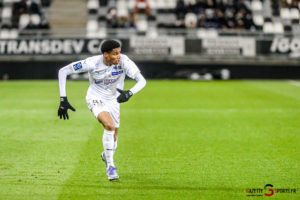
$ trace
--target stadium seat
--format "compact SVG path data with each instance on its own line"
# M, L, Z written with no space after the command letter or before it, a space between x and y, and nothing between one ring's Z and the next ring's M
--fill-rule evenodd
M162 1L156 1L156 9L166 9L166 1L164 1L160 0Z
M185 5L194 4L196 3L196 0L184 0Z
M87 24L87 32L92 33L96 32L98 29L98 24L97 20L89 20Z
M106 6L110 8L115 7L116 4L116 0L108 0L108 5Z
M106 27L107 29L107 21L103 19L101 21L101 17L100 20L98 24L99 35L106 35L107 32Z
M284 32L284 28L282 23L280 22L274 22L273 25L273 29L274 33L279 34L283 33Z
M9 39L10 35L9 29L4 29L0 30L0 39Z
M41 19L39 15L38 14L34 14L30 16L31 18L31 22L35 25L39 25L41 21Z
M172 9L170 6L170 0L165 0L164 3L165 4L164 7L167 11L168 10Z
M105 7L101 6L98 10L98 15L101 16L106 16L108 12L109 9L106 5Z
M18 38L18 30L14 29L2 29L0 32L0 39L14 39Z
M290 4L291 6L292 0L286 0L286 2L289 6Z
M160 13L158 14L157 15L157 20L156 20L160 27L171 27L175 24L176 20L176 18L175 14L171 13Z
M3 0L3 4L6 5L10 5L15 1L9 0Z
M271 5L270 0L265 0L263 3L263 14L264 18L271 18L272 16Z
M292 33L294 34L298 34L299 36L300 32L300 25L298 24L296 25L292 25Z
M199 38L203 38L201 39L206 38L217 38L218 36L218 32L216 30L212 29L205 29L201 28L197 30L197 37Z
M263 7L262 2L259 0L253 0L251 3L251 7L252 11L261 11Z
M169 8L171 9L175 9L176 5L176 1L174 0L169 0L168 3Z
M128 10L126 5L126 1L124 0L119 0L117 3L117 16L120 17L124 17L128 16Z
M138 33L139 32L146 32L148 28L148 24L147 22L146 15L142 14L141 13L138 17L138 20L136 25Z
M107 37L107 33L106 28L103 28L99 29L99 30L97 34L97 38L103 38Z
M148 1L150 8L150 9L155 10L157 9L157 5L156 0L148 0Z
M8 6L5 6L2 11L2 15L1 13L2 19L11 19L12 15L12 8Z
M293 19L299 19L299 9L295 8L291 8L290 11L290 18Z
M290 19L290 12L288 8L281 8L280 11L280 17L283 19Z
M156 38L158 35L156 27L148 27L148 29L146 35L148 37L152 38Z
M19 34L19 31L16 29L11 29L10 32L10 39L14 39L18 38Z
M19 23L19 29L25 29L29 23L31 19L30 20L30 15L28 14L23 14L20 16Z
M99 1L97 0L89 0L87 6L88 10L90 14L97 14L99 7Z
M95 0L89 0L87 6L87 8L91 10L92 9L98 9L99 7L99 1Z
M92 29L88 30L87 29L86 37L89 38L104 38L108 35L107 34L106 26L99 26L101 25L97 26L97 30L94 26Z
M254 15L253 16L253 21L255 25L259 26L263 26L264 22L264 19L262 15L258 14Z
M274 33L274 26L272 22L265 22L263 26L263 32L266 33Z
M128 6L128 8L129 10L133 10L135 5L135 0L129 0L127 4Z

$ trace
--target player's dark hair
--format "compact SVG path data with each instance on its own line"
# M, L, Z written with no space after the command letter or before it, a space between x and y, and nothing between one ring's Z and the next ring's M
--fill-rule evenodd
M104 54L104 52L107 52L108 53L112 51L113 49L121 47L121 43L118 41L117 40L109 39L110 40L106 40L102 41L102 42L100 46L101 53Z

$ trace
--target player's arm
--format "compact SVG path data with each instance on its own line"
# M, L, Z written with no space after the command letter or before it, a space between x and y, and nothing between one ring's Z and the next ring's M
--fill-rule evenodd
M117 99L118 102L121 103L128 101L130 98L132 96L137 93L144 88L146 84L146 80L145 79L134 62L132 61L126 56L124 60L124 64L126 75L133 79L137 81L135 85L129 90L125 91L118 88L117 89L120 94Z
M60 104L58 110L58 115L60 118L61 119L69 119L68 113L68 109L70 109L75 112L75 108L71 106L69 102L68 101L66 93L66 84L67 76L74 73L78 73L87 71L91 68L87 65L88 61L86 60L82 61L80 61L72 63L60 69L58 75L59 82L60 98Z
M145 79L142 75L141 73L138 73L134 79L137 81L135 85L129 90L125 91L126 90L122 90L118 88L117 89L117 90L120 94L117 99L118 102L121 103L128 101L130 98L132 96L137 93L144 88L146 84L146 80Z

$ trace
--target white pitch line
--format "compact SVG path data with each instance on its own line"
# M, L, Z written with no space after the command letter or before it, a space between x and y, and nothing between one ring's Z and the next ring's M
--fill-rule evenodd
M295 86L300 87L300 82L298 81L290 80L289 82L290 84Z

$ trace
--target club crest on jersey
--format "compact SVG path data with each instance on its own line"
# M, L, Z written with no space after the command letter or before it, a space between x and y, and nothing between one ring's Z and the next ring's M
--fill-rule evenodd
M114 66L113 68L114 70L118 70L122 68L121 67L119 64L118 66Z
M115 66L113 67L112 76L115 76L123 73L123 69L122 71L120 64L119 66Z
M75 64L74 63L73 67L75 71L76 71L80 69L82 69L82 64L83 63L79 62Z

